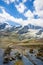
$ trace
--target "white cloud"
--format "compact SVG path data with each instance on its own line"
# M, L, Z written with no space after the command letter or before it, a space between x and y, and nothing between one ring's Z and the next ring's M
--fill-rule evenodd
M23 13L25 11L26 7L24 4L27 0L22 0L21 4L20 2L18 6L17 4L15 3L20 1L18 0L1 0L8 4L13 3L14 1L15 5L14 6L16 7L17 11L20 11L18 12Z
M15 0L1 0L8 4L15 2Z
M43 0L35 0L33 4L34 4L35 10L35 14L38 14L39 17L43 18Z
M24 3L28 0L22 0L23 4Z
M22 25L23 24L23 20L20 18L16 18L7 13L3 7L0 7L1 8L3 13L0 13L0 22L4 22L11 21L18 23Z
M34 17L33 13L29 10L28 11L24 13L24 16L28 18L33 18Z
M15 5L15 6L20 13L24 13L24 12L26 8L26 6L22 3L18 4L20 5Z
M15 2L13 3L18 2L19 2L19 0L1 0L8 4Z
M35 0L34 3L34 4L36 11L42 10L43 8L43 0Z
M27 19L28 23L35 24L33 25L38 25L43 27L43 19L28 19L28 21Z
M3 7L0 7L2 9L3 13L0 13L0 22L7 22L7 21L12 21L21 24L23 26L28 24L30 23L35 25L39 25L43 27L43 19L40 18L40 19L29 18L27 20L23 20L22 18L16 18L12 16L6 12L5 9ZM31 15L31 14L30 15ZM29 17L29 16L28 16ZM31 16L30 17L31 17Z
M31 17L33 14L37 14L40 18L43 18L43 0L34 0L33 4L35 8L35 12L32 14L30 10L30 13L28 11L29 15L26 15L26 17L28 16L28 17ZM19 3L19 5L17 5L15 4L16 9L21 13L24 13L25 9L27 8L24 4L27 0L22 0L22 2L21 3ZM9 4L13 2L15 3L15 2L19 2L19 0L2 0L8 4ZM29 1L32 1L32 0ZM27 12L26 12L27 13ZM30 15L31 14L31 15Z
M19 0L1 0L8 4L12 3L16 1L17 2L19 2ZM22 0L22 3L24 3L28 0Z

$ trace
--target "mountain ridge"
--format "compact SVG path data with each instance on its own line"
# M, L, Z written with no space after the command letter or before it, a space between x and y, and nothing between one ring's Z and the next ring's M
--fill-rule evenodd
M37 38L41 38L42 37L43 39L43 27L31 24L25 25L23 28L22 25L16 26L17 25L12 26L8 23L4 23L0 24L0 35L2 31L2 36L3 35L6 35L4 34L3 33L7 33L5 34L9 35L7 34L12 32L12 34L14 30L14 35L15 33L21 35L19 36L24 36L21 38L33 38L31 37ZM1 29L2 29L2 30L1 31Z

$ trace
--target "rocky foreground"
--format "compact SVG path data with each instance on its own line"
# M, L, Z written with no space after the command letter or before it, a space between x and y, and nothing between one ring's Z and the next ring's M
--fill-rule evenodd
M5 64L10 65L43 65L43 48L37 49L39 48L34 49L36 48L26 48L25 46L25 50L23 46L23 49L22 47L21 47L20 46L18 50L15 46L15 48L12 49L12 48L1 49L0 47L0 65L4 65L2 64L7 65ZM21 49L21 48L22 48L22 51Z

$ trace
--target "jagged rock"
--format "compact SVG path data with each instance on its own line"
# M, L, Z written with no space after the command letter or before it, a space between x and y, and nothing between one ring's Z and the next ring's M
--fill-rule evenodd
M9 62L10 58L10 57L11 56L8 55L4 56L3 62L4 64Z
M31 48L29 52L32 53L33 53L33 49Z
M8 63L10 61L10 57L11 47L7 47L5 51L4 52L4 56L3 54L4 60L3 58L3 63Z
M17 51L16 56L18 59L22 59L22 54L18 52Z
M4 52L4 56L8 55L6 54L10 55L11 49L11 47L7 47L5 51Z

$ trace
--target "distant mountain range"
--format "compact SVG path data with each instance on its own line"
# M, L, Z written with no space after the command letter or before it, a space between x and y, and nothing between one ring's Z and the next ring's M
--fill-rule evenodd
M11 26L9 23L5 22L6 23L2 22L4 23L0 23L0 32L4 32L6 33L10 32L14 32L13 31L20 35L21 35L27 38L35 37L36 39L36 37L43 38L43 27L30 24L26 25L23 27L21 25L17 26L18 25ZM2 33L2 34L3 34L4 33Z
M42 30L43 30L43 27L39 26L31 25L33 24L29 24L25 26L20 30L19 29L18 33L21 34L29 32L29 29L37 30L42 29L40 31L43 32Z
M0 23L0 30L5 29L5 27L9 24L5 23Z
M17 25L19 26L15 25L13 26L6 22L2 22L4 23L0 23L0 31L5 31L9 32L16 31L19 27L20 29L21 25ZM15 22L15 24L16 24L16 23Z

